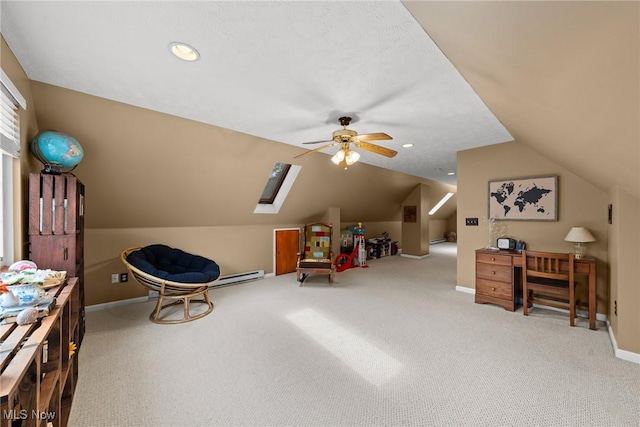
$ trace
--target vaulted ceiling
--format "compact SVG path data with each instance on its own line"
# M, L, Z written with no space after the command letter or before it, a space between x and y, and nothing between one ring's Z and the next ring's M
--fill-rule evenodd
M640 192L639 103L639 11L638 2L278 2L31 2L1 1L1 33L31 79L301 147L300 152L311 147L302 142L330 139L341 115L353 117L351 128L361 133L386 132L395 139L378 143L400 153L391 159L364 151L363 162L455 185L456 151L515 140L533 147L603 190L618 184L637 196ZM185 63L171 56L166 45L172 41L188 42L202 55L198 62Z
M528 145L604 191L617 185L640 198L640 2L590 1L430 2L403 2L408 9L517 141Z

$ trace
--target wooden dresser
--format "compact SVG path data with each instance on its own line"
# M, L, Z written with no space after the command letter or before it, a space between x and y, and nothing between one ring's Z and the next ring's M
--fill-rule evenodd
M476 251L476 276L475 287L476 287L475 298L475 303L490 303L498 305L509 311L514 311L522 297L521 290L521 278L514 274L512 254L502 254L498 251L480 249Z

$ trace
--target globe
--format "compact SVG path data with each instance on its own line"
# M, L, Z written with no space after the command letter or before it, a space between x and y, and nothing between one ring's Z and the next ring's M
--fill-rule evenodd
M39 132L33 139L30 144L30 151L37 159L45 165L45 169L42 173L60 173L62 168L73 168L79 164L83 157L84 153L83 149L79 142L72 137L63 133L51 130Z

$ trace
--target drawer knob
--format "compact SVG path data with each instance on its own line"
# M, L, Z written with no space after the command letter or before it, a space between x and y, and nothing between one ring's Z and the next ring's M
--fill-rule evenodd
M497 273L494 271L490 272L494 275Z
M492 291L495 291L497 289L494 287L492 287Z
M493 257L492 256L491 261L495 261L495 258Z

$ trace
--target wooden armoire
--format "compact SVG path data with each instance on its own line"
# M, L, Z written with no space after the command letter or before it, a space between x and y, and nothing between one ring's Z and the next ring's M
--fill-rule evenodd
M66 174L59 175L31 173L29 177L29 222L28 226L30 259L41 269L49 269L67 272L67 277L78 277L78 282L80 306L79 319L79 346L82 341L85 329L84 264L84 199L85 191L84 186L75 176Z

